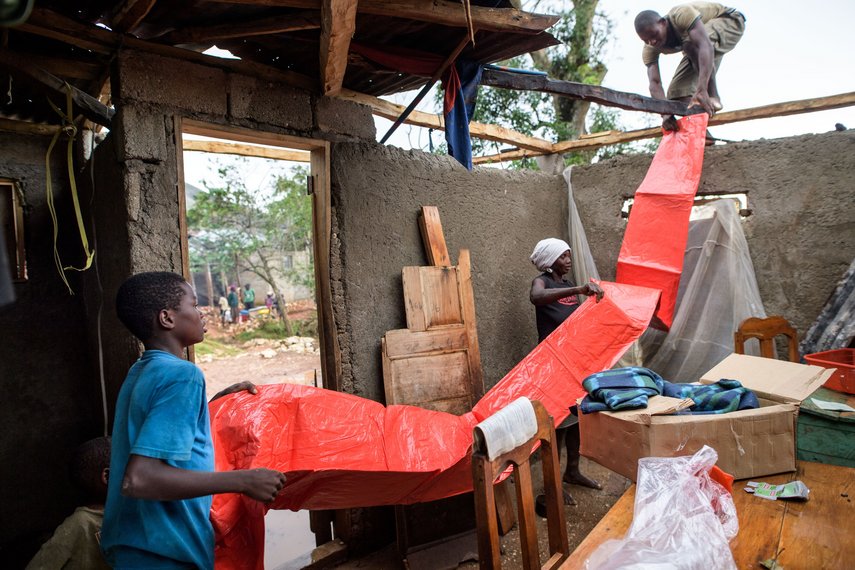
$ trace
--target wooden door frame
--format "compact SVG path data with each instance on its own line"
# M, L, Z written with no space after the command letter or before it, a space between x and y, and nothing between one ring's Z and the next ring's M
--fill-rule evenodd
M333 311L330 272L331 224L330 181L330 142L324 140L292 136L270 132L204 122L175 115L174 128L177 159L179 222L182 271L186 278L190 278L183 155L183 137L184 133L234 141L310 151L310 169L313 180L312 206L313 248L319 340L320 344L323 388L339 391L341 384L341 360Z

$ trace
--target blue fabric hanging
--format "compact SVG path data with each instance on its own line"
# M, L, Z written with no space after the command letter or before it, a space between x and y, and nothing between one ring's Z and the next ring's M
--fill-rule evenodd
M468 169L472 171L472 153L469 127L469 123L474 112L478 88L483 68L478 62L460 59L454 63L460 82L455 82L452 74L451 80L447 82L444 110L446 128L445 133L449 154Z

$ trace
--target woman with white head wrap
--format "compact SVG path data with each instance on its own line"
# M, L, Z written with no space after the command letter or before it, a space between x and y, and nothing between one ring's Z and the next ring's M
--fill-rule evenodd
M595 296L598 303L604 293L598 284L592 282L578 287L571 281L565 279L572 267L571 247L563 240L555 238L547 238L537 243L530 257L531 261L542 273L533 279L529 299L535 307L539 343L550 334L580 306L578 299L578 295ZM601 490L599 483L583 475L579 469L580 456L579 449L580 440L578 420L575 414L571 414L559 427L559 437L563 435L566 444L568 460L563 480L566 483L579 485ZM576 505L575 501L565 489L564 494L565 504ZM539 495L536 506L545 508L544 497Z

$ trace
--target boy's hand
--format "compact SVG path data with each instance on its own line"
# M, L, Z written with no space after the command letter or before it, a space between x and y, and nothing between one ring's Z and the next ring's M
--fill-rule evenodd
M243 494L261 502L268 503L274 501L286 481L286 476L281 472L263 468L257 468L243 471L244 477Z
M247 391L254 395L258 393L257 387L251 382L246 381L234 384L226 388L215 395L211 398L210 402L230 394L242 391Z

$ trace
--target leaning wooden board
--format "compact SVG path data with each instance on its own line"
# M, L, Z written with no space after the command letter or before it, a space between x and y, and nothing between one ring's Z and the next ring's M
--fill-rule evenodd
M779 566L787 570L806 569L842 570L851 567L855 556L855 540L851 539L852 523L855 519L855 469L799 460L796 472L761 478L765 483L778 484L800 479L811 489L810 500L804 503L765 500L743 492L745 481L735 481L734 486L734 498L740 525L738 536L730 543L737 568L760 568L759 561L776 558ZM636 486L632 485L599 523L575 550L568 561L561 566L562 570L583 569L587 559L605 540L622 538L631 526Z

